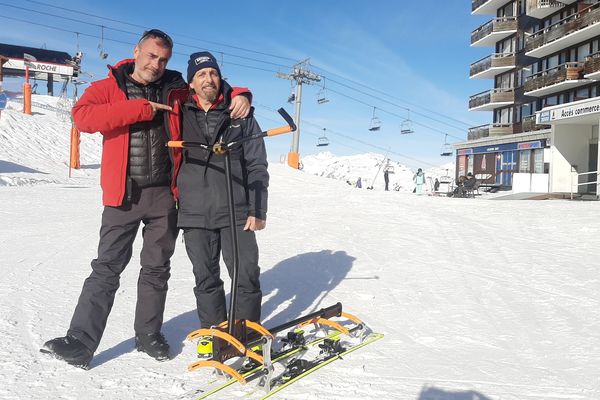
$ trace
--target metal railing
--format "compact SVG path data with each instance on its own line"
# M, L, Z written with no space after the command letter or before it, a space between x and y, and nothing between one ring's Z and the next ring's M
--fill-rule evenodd
M595 4L586 8L534 33L526 38L526 43L525 48L526 52L530 51L568 35L599 22L600 22L600 3Z
M515 61L515 53L496 53L485 57L471 64L470 69L470 76L473 76L481 72L497 67L513 67L516 65Z
M529 92L563 82L567 80L575 80L583 78L584 62L567 62L556 67L539 72L527 78L524 87L525 92Z
M598 184L598 176L600 175L599 171L590 171L592 172L588 172L573 174L572 172L571 177L571 186L570 199L573 200L573 197L574 193L573 188L574 186L578 188L580 186L588 185L593 184ZM596 180L591 182L587 182L579 183L579 177L585 175L591 175L593 174L597 175L596 176ZM578 183L574 184L573 180L574 176L577 176L577 179ZM595 194L598 195L598 193Z
M518 25L517 22L517 17L500 17L493 19L474 30L471 34L471 44L472 44L495 32L500 32L517 30Z
M469 109L492 103L515 102L515 95L514 88L502 89L504 88L496 88L491 90L490 90L479 93L470 97L469 102Z
M469 128L468 133L467 140L475 140L487 137L489 137L490 124L487 124L483 125Z
M527 0L527 8L526 12L528 15L533 11L538 9L547 8L553 8L557 9L565 6L565 4L560 2L556 0Z
M522 118L522 131L524 132L528 132L546 129L550 129L550 125L538 124L536 122L536 115L534 114L532 115L526 116Z

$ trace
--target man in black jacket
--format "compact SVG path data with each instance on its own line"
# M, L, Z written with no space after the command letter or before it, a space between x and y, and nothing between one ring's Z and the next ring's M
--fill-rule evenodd
M231 277L233 265L232 246L224 170L224 156L212 153L202 148L186 148L183 154L183 162L178 175L179 204L178 225L183 231L187 253L193 265L197 309L202 327L209 327L227 320L225 294L220 274L219 260L221 251ZM230 152L239 250L239 272L236 319L259 322L262 296L259 279L258 248L254 231L264 229L266 224L268 175L265 145L261 138L244 142ZM231 87L222 80L219 67L214 57L208 51L191 54L188 64L188 82L193 94L190 101L182 107L183 120L182 133L184 141L196 141L210 146L220 141L227 143L261 131L251 112L247 118L233 120L230 115Z

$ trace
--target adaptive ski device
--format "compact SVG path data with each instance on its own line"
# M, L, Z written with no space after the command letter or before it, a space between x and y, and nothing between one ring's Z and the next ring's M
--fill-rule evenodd
M329 363L354 350L383 337L383 335L372 332L363 321L353 315L343 312L341 302L280 325L268 329L256 322L236 319L235 306L237 302L239 259L231 170L230 150L247 141L287 133L296 130L296 126L290 115L281 107L278 111L288 125L244 137L228 143L218 142L211 146L200 142L180 141L170 141L167 146L175 148L198 147L224 156L229 218L232 237L233 255L233 265L228 320L217 326L199 329L188 334L187 339L200 341L199 349L207 347L206 339L212 337L212 358L194 362L187 367L191 371L206 367L215 368L218 375L228 374L231 378L225 382L204 392L200 398L204 398L237 382L244 384L252 380L258 380L257 387L265 392L267 397L313 371ZM299 358L313 348L320 349L315 357L310 360ZM343 343L339 340L342 336L348 338ZM284 371L276 371L276 367Z

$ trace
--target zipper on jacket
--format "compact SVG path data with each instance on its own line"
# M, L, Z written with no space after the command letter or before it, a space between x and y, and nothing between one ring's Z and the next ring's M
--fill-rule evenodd
M146 143L147 159L148 173L147 177L149 182L153 181L152 180L152 130L151 127L148 131L148 135L145 135ZM149 99L149 95L148 86L143 87L144 98L150 101L154 101ZM154 117L157 115L154 115L153 119L154 121Z

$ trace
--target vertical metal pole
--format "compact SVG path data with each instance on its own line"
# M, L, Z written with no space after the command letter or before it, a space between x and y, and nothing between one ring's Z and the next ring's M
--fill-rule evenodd
M600 133L598 133L597 155L596 174L595 173L596 181L596 198L600 200ZM600 125L600 120L599 122L599 127Z
M54 86L54 79L53 74L49 73L47 75L47 92L49 96L53 96L54 94L53 88Z
M230 154L229 149L224 153L225 159L225 173L229 215L230 228L232 237L232 242L233 268L230 294L230 303L228 321L228 333L233 336L234 331L235 313L235 308L237 301L237 293L239 261L237 230L233 194Z
M298 79L297 82L295 101L295 112L294 121L296 125L296 130L293 134L293 138L292 143L291 152L295 153L299 153L299 147L300 125L301 100L302 92L302 79Z

